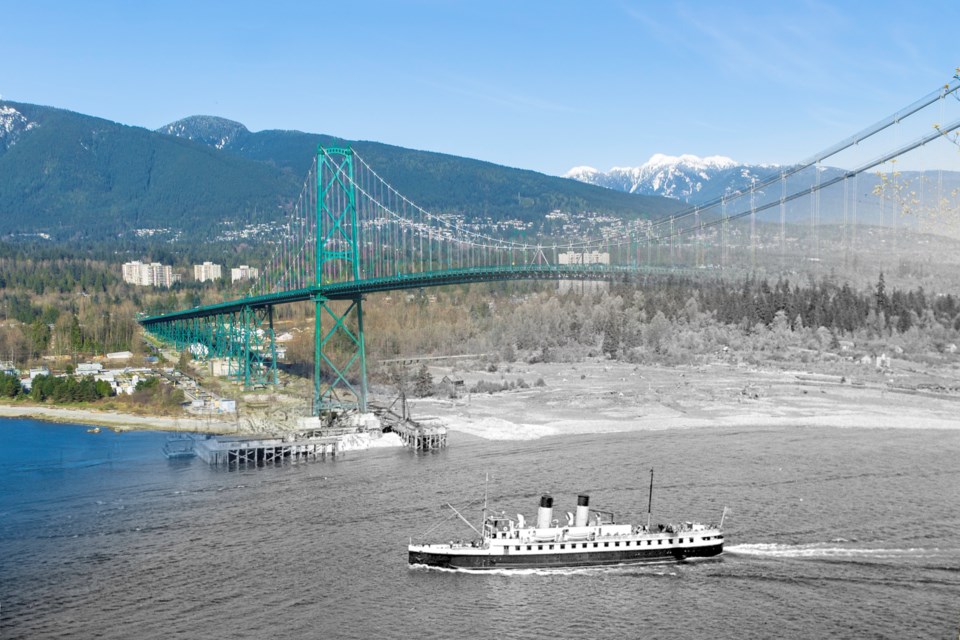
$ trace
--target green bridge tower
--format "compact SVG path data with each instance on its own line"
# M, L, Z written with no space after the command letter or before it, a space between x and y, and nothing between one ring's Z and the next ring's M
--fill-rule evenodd
M365 412L367 407L367 378L363 321L363 303L361 294L335 303L324 295L323 287L334 282L360 281L359 230L354 172L354 158L352 148L320 147L317 151L317 210L316 281L320 292L314 297L315 314L314 414L320 415L326 412L355 408Z

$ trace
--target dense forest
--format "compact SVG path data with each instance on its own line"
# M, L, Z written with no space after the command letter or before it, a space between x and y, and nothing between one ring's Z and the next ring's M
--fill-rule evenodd
M797 282L749 277L736 281L713 277L695 278L673 277L625 279L605 285L586 284L583 291L561 292L554 282L514 282L469 285L373 295L365 306L368 356L374 361L401 355L496 353L508 358L565 359L591 354L632 361L694 361L728 349L785 354L789 347L840 353L840 342L853 342L859 354L896 348L920 358L951 352L960 341L960 300L954 293L888 287L882 272L870 286L857 288L833 275ZM113 351L143 352L142 331L136 321L137 313L153 314L242 297L249 283L233 285L223 279L210 283L185 282L169 289L129 285L120 280L120 263L135 256L100 246L91 249L44 244L0 243L0 360L24 367L48 359L60 367ZM297 339L288 348L288 364L304 365L313 361L312 306L304 304L277 307L275 318L279 331L293 331ZM190 262L216 255L227 265L254 258L263 247L199 245L163 247L143 257L155 258L165 251L186 269Z
M248 283L233 286L224 279L205 284L188 281L170 290L131 285L121 281L121 263L127 260L152 257L156 260L177 256L181 270L186 270L192 257L214 258L229 266L251 258L252 251L235 247L210 245L205 249L199 244L183 250L161 248L152 252L122 252L97 244L90 248L41 243L0 243L0 359L23 366L47 356L74 360L115 351L141 351L141 333L135 317L141 312L154 313L237 297Z
M880 273L875 286L860 292L829 277L801 284L753 279L737 282L668 278L621 282L586 293L559 293L553 283L511 283L467 286L373 297L365 309L368 358L375 360L415 355L493 354L495 358L558 361L601 355L630 362L694 363L710 361L725 354L759 361L828 359L842 356L850 360L892 352L924 363L931 358L952 358L960 337L960 298L951 294L930 295L922 290L888 290ZM313 336L308 329L288 348L288 362L312 363Z

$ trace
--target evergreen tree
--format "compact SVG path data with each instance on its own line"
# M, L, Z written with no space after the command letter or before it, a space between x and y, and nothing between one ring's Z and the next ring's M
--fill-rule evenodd
M70 344L74 352L82 351L83 346L83 334L80 326L78 317L74 314L71 319L70 332Z
M434 385L433 378L428 369L426 364L422 364L418 372L415 380L414 391L415 395L419 397L426 397L434 394Z
M0 396L7 397L15 397L21 393L22 389L20 381L16 375L5 373L0 373Z
M611 316L605 323L603 329L603 337L601 349L603 353L611 357L615 357L620 347L621 334L619 326Z
M876 307L878 311L882 311L886 316L890 316L890 302L886 292L884 277L882 272L880 272L877 286L875 296Z
M48 325L44 323L40 318L30 324L28 333L31 343L33 356L37 357L48 349L50 341L51 333Z

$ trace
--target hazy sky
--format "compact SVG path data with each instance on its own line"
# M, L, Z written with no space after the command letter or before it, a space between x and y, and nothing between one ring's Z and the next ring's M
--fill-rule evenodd
M640 165L654 153L728 156L746 163L796 162L892 113L949 81L960 61L960 4L957 0L905 2L731 1L696 2L424 0L420 1L208 2L0 1L0 95L9 100L50 105L152 129L189 115L210 114L243 122L250 130L294 129L449 153L558 175L579 164L603 168Z

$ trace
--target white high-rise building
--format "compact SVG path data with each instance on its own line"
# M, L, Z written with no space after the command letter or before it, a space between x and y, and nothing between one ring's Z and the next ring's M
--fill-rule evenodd
M221 265L206 261L200 265L194 265L194 279L199 282L212 281L221 278L222 274L222 269Z
M259 269L245 265L241 265L240 267L231 269L231 281L234 282L244 279L256 279L259 275Z
M124 282L135 284L140 284L140 270L143 265L140 261L135 261L122 264L122 277Z
M181 279L180 275L173 272L172 265L162 265L156 262L147 264L139 261L134 261L123 264L122 269L123 280L129 283L144 286L155 286L170 287Z
M570 251L558 254L558 265L575 265L610 264L610 254L606 252L579 252ZM609 282L601 281L569 280L560 280L557 285L560 293L571 291L582 294L587 294L609 289Z

